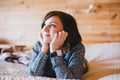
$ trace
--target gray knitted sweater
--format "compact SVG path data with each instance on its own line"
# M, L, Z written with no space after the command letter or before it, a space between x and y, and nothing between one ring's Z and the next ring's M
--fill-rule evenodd
M49 53L49 51L47 56L47 54L43 54L41 51L41 45L39 41L37 41L37 42L34 46L32 50L33 50L32 57L28 67L28 69L26 73L28 75L39 76L50 77L54 78L67 79L81 79L86 69L85 65L84 64L85 59L84 57L85 49L83 45L82 43L81 45L81 43L77 45L70 50L67 48L63 48L62 52L63 52L64 55L62 56L50 57Z

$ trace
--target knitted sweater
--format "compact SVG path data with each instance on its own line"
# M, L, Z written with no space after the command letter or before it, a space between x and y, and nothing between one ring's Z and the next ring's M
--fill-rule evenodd
M77 45L70 50L68 51L63 51L67 49L66 48L62 51L64 55L62 56L50 57L50 53L49 51L47 56L47 54L43 54L41 51L41 45L39 41L37 41L37 42L34 46L32 50L33 51L31 60L29 64L28 69L26 73L28 75L38 76L49 77L55 78L66 79L81 79L83 74L84 74L85 70L86 69L84 64L85 62L84 63L85 59L84 57L85 53L85 49L83 45L82 43L81 45L81 43Z

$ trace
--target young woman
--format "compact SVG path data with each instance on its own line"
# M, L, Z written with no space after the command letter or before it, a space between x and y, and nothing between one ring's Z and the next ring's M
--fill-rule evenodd
M86 71L87 65L86 66L86 61L84 57L85 53L85 49L83 44L81 43L82 39L78 31L76 22L74 18L70 15L64 12L58 11L51 11L45 16L41 27L40 38L35 44L32 50L33 50L33 54L30 62L29 65L28 69L26 73L27 75L40 76L56 78L65 79L81 79L83 75Z

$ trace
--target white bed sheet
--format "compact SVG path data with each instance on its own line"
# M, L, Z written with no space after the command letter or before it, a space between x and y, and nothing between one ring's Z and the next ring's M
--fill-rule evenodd
M99 44L90 46L86 46L86 52L85 56L86 58L89 62L89 71L83 76L83 80L120 80L120 43L106 43L104 44Z

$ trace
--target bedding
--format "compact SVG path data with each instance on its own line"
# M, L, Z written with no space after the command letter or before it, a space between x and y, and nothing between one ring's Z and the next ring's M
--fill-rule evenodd
M115 42L111 43L97 44L95 45L85 46L86 51L85 56L88 61L89 69L89 71L83 76L82 80L120 80L120 43L113 43ZM31 76L27 76L25 75L25 71L27 68L27 66L22 64L16 63L6 62L2 60L0 60L0 80L47 80L45 79L50 80L59 80L61 79L53 78L43 77Z
M51 78L43 77L31 76L27 76L25 75L25 71L27 68L28 67L22 64L14 63L13 63L2 61L0 61L0 80L59 80L61 79Z
M86 52L85 56L89 62L88 61L89 65L89 71L83 76L83 80L120 80L120 43L106 43L102 44L99 44L90 46L86 46Z

